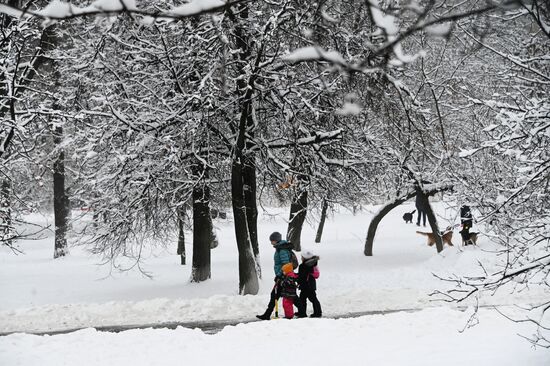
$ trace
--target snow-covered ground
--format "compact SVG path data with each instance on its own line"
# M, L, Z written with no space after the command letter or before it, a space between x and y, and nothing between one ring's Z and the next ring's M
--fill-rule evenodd
M550 365L550 353L547 349L533 348L522 336L530 337L536 329L530 324L511 322L489 306L496 305L501 312L519 317L517 306L534 304L549 296L548 290L536 288L515 295L505 288L491 295L484 294L476 300L482 306L477 318L479 323L473 327L467 327L475 303L474 298L458 307L439 301L429 295L434 289L444 289L449 285L435 278L433 273L443 276L480 273L479 261L485 263L487 270L495 269L494 247L485 236L481 236L478 247L459 248L459 235L455 230L454 247L448 247L440 254L425 244L425 238L416 234L416 225L404 223L401 217L404 212L413 210L413 206L402 206L391 212L379 227L372 258L362 255L367 227L372 214L365 211L354 216L343 209L326 222L322 244L313 243L316 226L305 226L302 237L304 249L311 249L320 255L321 277L318 282L318 294L326 319L300 319L257 322L228 326L216 334L206 334L197 329L139 329L116 333L99 332L89 328L63 335L41 336L19 333L0 337L0 365L43 365L160 365L172 362L200 362L204 365L233 365L251 359L263 365L300 361L325 365L377 363L383 365L463 365L467 363L489 365ZM256 296L238 296L237 253L231 220L216 221L220 246L212 251L212 279L202 284L189 283L190 266L180 266L174 243L151 250L142 268L154 277L148 278L135 269L121 272L100 264L100 258L89 256L82 248L72 247L69 257L53 260L53 237L19 243L24 254L16 255L4 248L0 251L0 332L33 332L105 326L217 320L250 321L265 310L272 284L272 249L267 238L272 231L285 231L286 210L272 209L260 217L259 232L264 275L260 294ZM360 312L401 309L415 310L335 320L326 318ZM437 204L440 226L456 223L456 212ZM188 244L187 249L190 263L192 247Z

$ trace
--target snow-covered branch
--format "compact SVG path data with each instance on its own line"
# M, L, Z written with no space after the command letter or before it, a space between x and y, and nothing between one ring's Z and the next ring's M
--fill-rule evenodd
M175 20L213 13L219 13L230 7L251 0L192 0L185 4L173 7L165 11L153 11L137 8L135 0L97 0L88 6L82 8L67 2L56 0L52 0L45 8L37 10L24 9L4 4L0 4L0 12L15 17L34 17L41 18L48 21L59 21L90 16L115 16L123 14L127 14L141 17L149 22L157 20L165 21L170 20Z

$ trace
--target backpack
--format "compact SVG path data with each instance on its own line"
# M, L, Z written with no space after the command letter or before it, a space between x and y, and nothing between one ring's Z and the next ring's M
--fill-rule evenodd
M298 268L299 264L297 257L293 250L290 250L289 248L290 256L290 264L291 262L294 270Z
M318 279L320 275L320 272L318 266L315 266L314 265L313 270L311 274L314 279Z

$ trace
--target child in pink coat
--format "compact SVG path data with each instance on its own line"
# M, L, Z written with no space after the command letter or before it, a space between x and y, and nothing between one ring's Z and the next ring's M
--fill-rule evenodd
M299 266L298 273L298 283L301 291L299 301L299 311L297 315L299 317L306 317L307 303L308 298L312 302L313 308L313 313L309 317L322 317L321 305L316 294L316 281L319 277L320 274L318 266L319 257L312 252L307 250L303 250L301 255L302 257L302 262Z

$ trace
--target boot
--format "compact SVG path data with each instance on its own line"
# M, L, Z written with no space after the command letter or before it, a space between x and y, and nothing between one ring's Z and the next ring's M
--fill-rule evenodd
M317 313L314 313L310 315L310 318L321 318L322 316L322 314L321 313L315 314Z
M265 313L264 314L258 315L256 315L257 318L261 320L270 320L271 316L271 314Z

